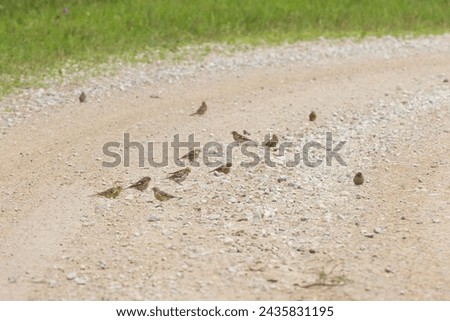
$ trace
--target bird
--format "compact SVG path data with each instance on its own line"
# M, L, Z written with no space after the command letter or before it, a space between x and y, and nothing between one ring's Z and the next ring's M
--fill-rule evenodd
M175 196L174 196L163 191L162 191L157 187L153 187L152 189L154 193L155 198L160 201L166 201L170 199L177 197Z
M169 172L169 176L167 178L172 180L179 184L183 182L187 177L191 171L190 167L186 167L188 168L181 169L181 170L170 173Z
M135 183L134 183L126 188L134 188L140 191L143 191L147 189L151 180L151 178L147 176L145 177L144 177Z
M192 162L193 161L198 157L201 151L201 149L195 149L193 150L192 150L185 155L180 158L183 159L187 159Z
M82 91L79 97L79 99L80 103L84 103L85 102L87 97L84 91Z
M203 101L201 105L196 112L190 115L190 116L199 115L203 115L205 114L207 110L207 106L205 102Z
M109 188L106 190L90 196L102 196L108 198L115 198L119 196L123 189L122 186L117 186Z
M360 172L358 172L355 176L353 180L354 184L357 185L362 185L364 182L364 177L362 173Z
M272 147L276 147L277 143L278 145L279 140L276 134L273 134L271 138L266 142L264 142L264 146L271 148Z
M315 121L317 117L316 113L313 111L309 114L309 120L311 121Z
M233 139L240 144L241 143L243 143L249 141L253 142L252 141L252 140L248 138L243 135L242 135L235 131L232 131Z
M218 172L222 173L227 174L230 172L232 165L232 163L230 162L227 163L222 165L216 168L209 172Z

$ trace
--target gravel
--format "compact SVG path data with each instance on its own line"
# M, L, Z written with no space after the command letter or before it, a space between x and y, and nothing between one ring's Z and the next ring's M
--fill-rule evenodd
M407 168L407 179L417 182L409 167L414 160L402 158L402 151L424 140L423 124L419 121L431 114L443 114L450 98L450 88L443 80L447 75L435 75L432 86L411 91L409 87L399 82L383 95L363 102L361 108L344 107L323 117L319 111L317 122L287 122L300 117L287 107L274 116L270 130L294 144L284 156L277 151L270 151L276 167L271 168L261 163L249 169L234 165L231 174L217 176L196 170L186 183L174 187L164 179L165 173L151 168L152 183L167 184L168 190L184 197L159 204L131 189L115 200L92 198L85 200L88 209L85 216L73 215L83 227L73 238L74 249L64 261L64 271L82 271L83 277L74 272L66 273L65 278L74 282L58 282L58 275L52 277L57 284L70 283L65 293L70 298L85 298L88 292L96 299L148 299L176 299L211 298L198 293L229 293L230 289L252 293L251 299L267 298L292 299L315 298L293 288L293 284L303 284L309 277L312 284L318 275L348 272L352 278L352 286L378 293L377 283L380 276L375 271L390 274L392 270L384 259L405 236L413 228L421 229L426 223L441 227L408 213L395 212L399 203L405 204L410 200L400 199L385 205L383 186L390 184L391 168ZM228 71L244 74L246 70L285 65L300 60L307 68L336 62L360 60L367 56L384 59L407 56L417 53L450 52L450 35L426 38L400 40L389 37L356 42L349 40L301 43L277 48L262 48L226 55L213 53L200 62L193 59L173 65L160 62L153 65L124 65L115 77L90 79L83 87L71 87L69 91L52 89L30 89L19 95L5 99L1 106L12 106L13 111L2 124L4 129L18 124L37 112L63 105L78 104L79 93L84 89L89 99L80 108L89 108L89 100L100 101L105 97L143 85L174 82L210 74L220 74ZM346 166L335 164L315 169L302 162L292 169L285 164L294 151L302 155L302 146L311 141L325 143L328 131L333 133L333 141L346 141L342 153ZM410 195L421 195L429 192L416 186L406 184L397 188L409 188ZM356 171L363 171L366 181L363 186L354 186L353 177ZM325 149L311 150L310 160L323 159ZM342 298L369 298L360 292L352 296L346 296L353 288L345 287ZM262 136L255 123L252 127L245 123L255 140ZM399 283L406 278L400 278L403 261L393 264ZM438 170L448 163L427 163L427 170ZM72 155L70 168L78 166L75 158L84 156L78 153ZM205 135L221 133L213 128L204 128ZM245 160L241 154L235 154L233 164ZM429 134L438 134L440 129L427 128ZM262 158L265 150L258 147L255 152ZM252 108L247 106L238 108L243 114ZM109 180L102 177L97 184L109 184ZM363 283L372 278L377 281L367 286ZM121 177L135 175L132 169ZM233 293L225 299L241 298ZM61 296L52 291L49 298ZM353 99L346 95L350 106ZM168 93L155 92L162 97ZM438 223L439 217L430 216ZM388 177L388 183L379 180ZM82 182L83 192L87 182Z
M85 285L86 283L86 279L82 277L76 277L74 280L74 282L78 285Z
M110 67L100 66L106 72L104 77L89 77L89 71L83 70L70 74L64 74L63 80L47 79L45 84L50 88L33 88L25 89L20 93L7 97L0 102L0 133L4 134L4 129L11 127L28 119L36 112L43 112L47 109L70 104L79 104L79 96L83 90L87 96L87 101L92 100L99 102L106 96L111 96L118 92L128 90L134 87L164 82L169 83L177 82L181 79L194 78L201 74L209 74L230 71L243 71L250 68L262 68L270 66L281 66L294 62L302 61L307 67L324 65L334 61L342 61L346 59L359 59L368 55L388 59L392 56L407 56L413 53L420 53L429 51L438 52L449 52L449 41L450 35L432 37L405 39L401 40L393 37L375 38L370 38L363 41L355 41L350 39L338 40L323 40L308 42L301 42L276 48L271 47L253 48L243 46L236 52L234 47L219 44L206 46L213 51L202 60L197 59L197 53L203 51L202 47L185 47L182 51L188 54L182 62L175 63L169 56L167 61L156 60L153 64L131 64L123 62L114 62ZM82 86L75 86L81 76L88 79ZM449 80L445 78L441 81L446 84ZM160 97L156 94L150 96Z

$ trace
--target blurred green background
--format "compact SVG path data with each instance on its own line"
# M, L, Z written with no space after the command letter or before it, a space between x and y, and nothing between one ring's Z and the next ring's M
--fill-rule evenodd
M130 61L139 53L155 50L159 52L176 50L184 45L222 42L234 44L248 43L253 45L264 44L276 44L286 41L290 42L321 37L363 37L369 35L379 36L388 34L399 36L447 33L450 29L450 0L286 0L282 1L246 0L106 0L99 1L90 0L1 0L0 8L0 94L4 94L15 88L27 87L42 75L57 73L69 60L80 67L107 61L111 56Z

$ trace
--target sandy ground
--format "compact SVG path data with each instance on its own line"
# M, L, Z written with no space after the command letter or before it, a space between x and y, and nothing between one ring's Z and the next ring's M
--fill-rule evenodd
M370 53L371 42L366 43L364 53L341 58L319 57L314 63L297 60L279 65L207 72L169 82L143 84L94 98L88 95L87 103L80 104L74 95L71 102L36 112L24 121L3 131L1 138L0 207L0 300L374 300L450 300L450 160L450 83L450 36L438 38L442 45L423 48L394 51L387 56ZM229 175L214 175L205 164L194 168L186 181L179 185L164 178L167 172L177 170L170 153L168 167L138 166L136 149L131 150L131 165L105 169L101 162L112 160L101 152L103 144L112 141L123 142L123 133L130 133L133 142L156 142L158 158L161 144L179 133L183 140L192 132L200 143L215 141L225 144L232 143L231 130L251 132L250 138L260 142L266 133L276 133L282 141L291 141L297 146L290 151L300 151L304 143L314 141L324 145L326 132L332 132L334 142L347 141L339 153L347 166L334 163L311 168L302 163L291 169L284 164L289 155L281 156L277 150L269 151L278 166L270 167L262 162L248 169L238 164L246 158L237 151L233 156L233 169ZM146 175L152 178L150 185L182 197L159 204L150 189L143 192L128 188L116 200L89 196L116 184L127 185ZM352 180L356 171L362 171L367 179L363 186L355 186ZM190 117L204 100L209 109L204 116ZM315 109L319 118L314 122L308 122L308 113ZM311 155L322 160L326 152L316 149ZM258 147L254 151L261 156L265 149Z

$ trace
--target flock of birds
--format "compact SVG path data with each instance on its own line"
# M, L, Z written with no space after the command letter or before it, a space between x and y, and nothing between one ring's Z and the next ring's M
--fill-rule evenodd
M137 189L139 191L145 191L149 186L151 179L149 176L145 176L138 181L125 188L119 185L107 189L91 196L100 196L108 198L117 198L124 189L133 188ZM190 166L168 174L167 178L179 184L186 180L186 179L191 172ZM161 190L155 186L152 190L156 199L161 202L169 200L177 197ZM243 135L235 131L230 132L237 143L254 142L249 138L244 135L248 132L244 131ZM210 171L220 173L227 174L231 172L232 163L228 162ZM188 160L191 162L199 157L201 150L196 148L180 158ZM262 144L266 147L271 148L277 147L279 140L276 134L272 134L270 138ZM364 175L359 171L354 177L353 181L355 185L362 185L364 182ZM203 102L196 112L189 116L204 115L207 110L207 106L205 102ZM317 117L316 113L313 110L309 115L309 121L315 121ZM79 97L80 104L86 102L86 95L83 91Z

